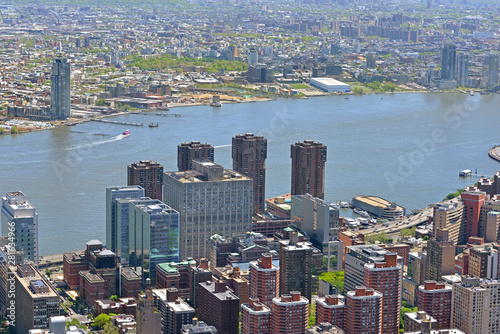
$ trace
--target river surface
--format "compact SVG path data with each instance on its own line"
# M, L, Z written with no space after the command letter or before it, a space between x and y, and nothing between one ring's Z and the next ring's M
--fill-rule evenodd
M377 195L406 207L407 211L418 209L441 200L447 194L477 181L478 177L462 179L457 176L460 170L471 169L481 175L491 175L500 168L500 164L487 156L488 151L494 144L500 144L500 95L472 96L457 93L441 94L408 93L344 97L340 96L317 97L306 100L282 99L265 103L227 104L220 108L204 106L176 108L170 112L180 113L182 117L165 117L146 115L127 115L109 118L113 120L159 124L159 128L129 127L132 135L126 139L119 135L128 127L94 122L28 134L0 136L0 192L22 190L39 213L39 252L43 255L83 249L86 241L93 239L105 240L105 187L126 185L126 166L132 162L146 159L160 162L167 171L176 170L177 145L183 142L197 140L215 146L215 161L227 168L232 168L230 139L237 134L250 132L268 137L268 151L266 185L266 198L289 193L291 176L290 145L295 142L310 139L324 143L328 148L325 199L329 201L349 201L356 195Z

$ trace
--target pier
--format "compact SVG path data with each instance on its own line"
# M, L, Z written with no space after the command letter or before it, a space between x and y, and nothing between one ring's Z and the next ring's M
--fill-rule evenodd
M119 125L133 126L142 127L143 125L143 123L126 122L116 121L107 120L99 119L92 119L92 121L104 123L114 124Z
M179 113L154 113L150 112L146 113L147 112L140 112L142 113L138 113L138 115L157 116L167 117L170 116L177 117L181 117L181 114Z
M500 162L500 146L494 146L494 147L490 149L488 154L490 157L491 158L499 162Z

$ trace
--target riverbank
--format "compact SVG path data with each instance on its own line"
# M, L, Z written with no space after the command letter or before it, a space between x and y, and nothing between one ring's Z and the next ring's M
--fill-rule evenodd
M305 96L298 99L308 99L314 97L336 96L341 97L348 98L352 96L361 96L409 93L464 93L463 91L457 90L441 91L419 90L400 90L392 92L388 91L386 92L378 91L364 92L360 94L355 94L354 92L346 93L328 93L315 89L298 89L298 91ZM19 130L15 133L10 133L10 131L5 131L0 134L21 134L57 128L61 126L73 126L91 121L91 119L71 118L66 121L45 122L51 124L51 127L37 128L33 127L29 128L18 127ZM267 102L276 100L279 98L261 97L249 97L231 96L231 99L221 99L221 105L228 104ZM200 102L192 102L188 100L184 102L180 102L168 103L168 108L192 107L199 106L210 106L213 108L218 108L212 106L209 97ZM123 115L134 114L153 111L149 109L135 109L131 111L122 111L104 115L100 115L96 117L97 119L104 118L115 117ZM16 121L39 123L38 121L32 121L21 119L16 119Z

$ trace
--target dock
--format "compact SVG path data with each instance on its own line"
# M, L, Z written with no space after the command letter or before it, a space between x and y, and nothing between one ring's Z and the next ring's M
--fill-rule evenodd
M177 117L181 117L181 114L179 113L156 113L148 112L150 113L143 112L142 113L138 113L138 115L156 116L169 117L167 116Z
M115 121L99 119L92 119L92 121L104 123L119 125L134 126L138 127L142 127L143 125L143 123L127 122Z

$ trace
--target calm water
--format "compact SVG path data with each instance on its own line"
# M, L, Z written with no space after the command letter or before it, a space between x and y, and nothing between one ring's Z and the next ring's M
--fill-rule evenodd
M176 170L176 147L180 142L196 140L216 146L215 160L227 168L232 168L230 143L233 135L248 132L263 135L268 138L267 183L267 197L288 193L290 189L290 144L307 139L319 140L328 146L328 159L326 169L326 201L348 201L354 196L364 194L378 195L402 205L409 210L420 208L440 200L447 194L477 181L476 177L464 180L457 177L461 169L477 169L479 174L491 175L500 168L500 164L490 159L486 153L495 144L500 144L500 95L470 97L464 94L397 94L352 97L322 97L299 101L286 99L263 103L225 105L221 108L191 107L172 109L176 113L181 113L183 117L166 117L139 115L120 116L112 119L144 123L159 122L159 128L130 127L132 134L128 139L118 136L127 127L91 122L73 127L66 127L24 135L0 136L0 143L2 159L0 163L0 192L22 190L37 209L39 216L40 250L41 255L83 249L86 241L96 238L105 241L105 187L126 185L126 167L129 163L144 159L159 161L168 170Z

